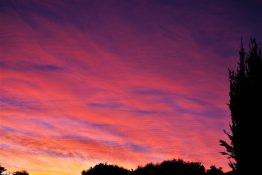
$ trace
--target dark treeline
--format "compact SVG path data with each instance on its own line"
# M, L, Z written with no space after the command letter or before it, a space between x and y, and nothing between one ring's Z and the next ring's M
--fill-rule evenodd
M156 164L150 163L144 166L140 166L136 169L134 170L128 170L122 167L120 167L116 165L110 165L105 163L101 163L97 165L81 172L82 175L164 175L162 174L169 175L205 175L203 174L212 175L222 175L224 174L221 168L216 168L215 166L211 166L210 169L206 170L204 166L201 163L197 162L186 162L180 159L179 160L173 159L175 160L165 161L161 162L163 163Z
M212 166L208 169L207 169L199 162L186 162L180 159L173 159L175 160L170 160L161 162L156 164L150 163L144 166L140 166L134 170L128 170L122 167L120 167L116 165L110 165L105 163L101 163L97 165L86 170L82 171L81 175L224 175L222 168L218 168L214 166Z
M157 164L149 163L147 165L143 166L139 166L134 170L129 170L124 168L117 165L112 165L105 163L101 163L89 168L90 169L84 170L82 171L81 175L223 175L226 173L223 173L222 168L218 168L214 165L207 169L199 162L186 162L180 159L174 159L172 160L167 160ZM5 168L1 166L0 167L0 175L29 175L29 173L23 170L24 171L17 171L13 173L7 173Z

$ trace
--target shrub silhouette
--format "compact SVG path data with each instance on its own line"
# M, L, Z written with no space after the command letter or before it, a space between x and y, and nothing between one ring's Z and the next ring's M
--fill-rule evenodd
M164 175L204 175L205 173L205 167L198 162L186 162L180 159L178 160L174 159L174 160L163 161L162 163L158 164L156 164L150 163L144 166L139 166L137 169L130 171L121 167L114 165L103 164L101 163L95 166L90 168L87 170L82 171L82 175ZM208 175L221 175L219 174L211 174L214 172L213 171L208 174Z
M166 161L162 162L159 166L160 170L160 174L161 172L165 172L169 174L183 174L187 175L191 174L200 175L204 174L205 170L204 166L200 165L202 164L198 162L186 162L180 159L181 160L177 160L175 159L171 161Z
M14 175L29 175L29 173L27 171L23 170L21 171L17 171L12 174Z
M211 168L206 171L206 175L223 175L224 174L221 167L219 168L218 169L217 167L213 165L209 167Z
M259 163L254 162L255 156L259 158L261 154L261 149L262 147L260 141L261 136L260 125L260 119L262 116L262 67L261 50L261 46L259 47L255 39L251 39L249 51L247 55L241 42L241 48L239 53L240 57L237 70L229 70L230 92L229 94L230 98L229 108L231 112L231 122L230 127L231 133L226 133L230 141L230 144L223 140L220 140L220 144L226 148L226 152L220 152L224 155L227 155L229 159L229 164L232 169L235 170L238 175L243 175L252 174L256 172L260 172L259 167Z
M6 170L4 166L3 168L0 164L0 175L2 175Z
M105 163L101 163L97 165L94 165L96 166L90 168L87 170L83 170L81 174L84 175L127 175L131 172L130 171L116 165L109 165Z
M13 173L8 172L7 174L5 171L8 170L4 167L0 165L0 175L29 175L29 173L28 172L24 170L20 171L17 171Z

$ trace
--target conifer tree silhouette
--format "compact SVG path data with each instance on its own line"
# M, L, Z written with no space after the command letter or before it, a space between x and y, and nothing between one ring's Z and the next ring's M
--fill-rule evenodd
M229 107L231 114L231 122L230 127L231 133L225 132L231 142L229 143L224 140L220 140L220 145L225 147L226 151L221 153L228 156L229 160L229 164L231 168L235 171L237 175L247 175L254 171L254 173L259 166L254 165L254 157L261 155L261 144L259 140L261 139L261 133L260 131L261 125L259 121L262 116L262 70L261 47L257 43L255 39L251 39L249 51L247 54L245 51L241 41L241 48L239 54L240 57L237 70L229 70L230 91L229 94L230 98Z

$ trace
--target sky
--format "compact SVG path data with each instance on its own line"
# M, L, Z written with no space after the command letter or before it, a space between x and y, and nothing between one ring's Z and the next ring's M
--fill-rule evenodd
M11 171L25 169L32 175L67 175L80 174L81 171L101 162L120 165L129 169L151 162L155 163L175 158L181 158L187 161L199 161L208 168L211 164L222 167L224 171L229 171L227 158L218 153L224 149L219 144L219 139L226 139L223 129L229 130L230 114L227 104L229 100L228 68L236 68L241 37L247 49L250 37L255 37L258 41L262 41L261 26L262 4L260 0L239 1L229 0L212 1L178 0L71 0L0 0L0 164Z

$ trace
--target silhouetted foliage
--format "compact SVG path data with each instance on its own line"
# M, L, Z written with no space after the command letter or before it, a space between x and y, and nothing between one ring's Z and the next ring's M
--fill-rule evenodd
M0 175L28 175L30 174L26 171L25 170L19 171L13 172L15 173L6 172L7 170L4 166L3 168L0 164Z
M136 169L137 170L130 171L123 168L115 165L99 164L94 167L92 167L87 170L82 171L82 175L164 175L204 175L205 173L205 167L198 162L186 162L182 160L178 160L174 159L175 160L168 161L164 161L160 164L156 164L150 163L142 167L141 166ZM212 175L214 174L210 174L208 175Z
M97 165L94 165L96 166L90 168L87 170L82 171L81 175L127 175L131 172L130 171L116 165L110 165L101 163Z
M205 171L205 170L204 166L200 165L202 164L198 162L186 162L182 160L175 160L175 159L171 161L166 161L162 162L159 166L160 172L163 171L167 173L169 171L173 172L172 174L183 174L187 175L192 174L199 175L204 173ZM170 174L172 173L169 173Z
M223 174L226 175L236 175L236 171L230 171L226 173Z
M236 171L238 175L250 174L252 170L257 170L253 167L259 167L259 165L255 166L253 160L256 155L261 155L261 145L260 141L261 136L260 125L260 117L262 117L262 67L261 50L261 46L259 47L255 39L251 39L248 55L245 51L242 42L241 44L241 48L239 53L240 57L237 70L229 70L230 92L229 94L230 98L229 108L231 112L231 122L230 127L231 133L225 132L231 142L229 143L223 140L220 140L220 144L226 148L226 152L220 152L224 155L227 155L229 159L229 164L232 169Z
M221 167L219 168L218 169L217 167L213 165L209 167L211 168L206 171L206 175L223 175L224 174Z
M21 171L17 171L12 174L14 175L29 175L29 173L27 171L23 170Z
M4 166L3 168L0 164L0 175L2 175L6 170Z

